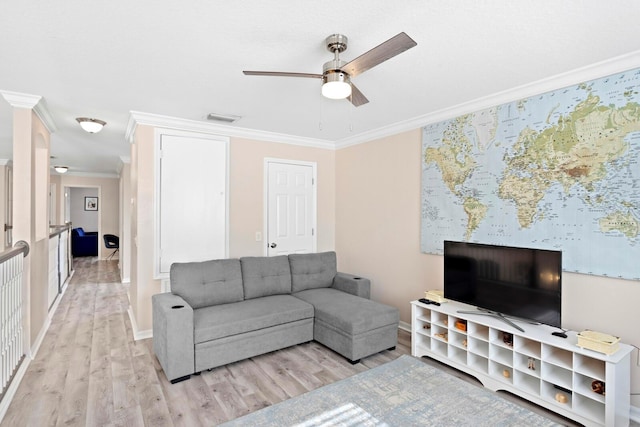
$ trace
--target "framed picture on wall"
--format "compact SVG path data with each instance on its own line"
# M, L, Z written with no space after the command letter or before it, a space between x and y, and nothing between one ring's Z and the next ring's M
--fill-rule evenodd
M85 201L84 208L85 211L97 211L98 209L98 197L85 197L84 200Z

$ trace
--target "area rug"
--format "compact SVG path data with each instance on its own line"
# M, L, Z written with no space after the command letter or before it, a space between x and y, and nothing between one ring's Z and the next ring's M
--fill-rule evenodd
M484 388L476 386L430 366L411 356L403 355L398 359L348 378L271 406L223 424L224 427L243 426L297 426L301 427L318 426L475 426L555 426L559 425Z

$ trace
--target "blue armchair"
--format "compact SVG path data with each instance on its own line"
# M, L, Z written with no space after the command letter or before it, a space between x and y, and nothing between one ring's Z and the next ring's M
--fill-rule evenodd
M74 257L91 256L98 256L98 232L86 232L80 227L72 229L72 239L71 244L72 254Z

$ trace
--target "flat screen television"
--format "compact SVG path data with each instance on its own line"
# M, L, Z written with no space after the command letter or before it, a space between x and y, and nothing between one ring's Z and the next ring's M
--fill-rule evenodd
M490 245L464 242L444 241L444 296L448 299L472 305L485 312L480 314L492 314L502 318L511 317L561 328L561 295L562 251ZM511 325L521 330L521 328L506 320Z

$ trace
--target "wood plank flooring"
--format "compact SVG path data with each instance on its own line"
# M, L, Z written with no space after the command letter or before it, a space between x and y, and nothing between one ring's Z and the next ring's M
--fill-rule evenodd
M0 426L213 426L385 363L410 352L410 334L400 331L398 348L363 359L360 364L352 365L339 355L315 342L303 344L218 368L174 385L168 382L152 351L151 339L134 341L128 314L127 288L120 283L116 261L98 261L94 258L78 258L74 264L75 272L59 305L36 358L32 361ZM471 377L428 359L422 360L473 383L480 384ZM565 419L562 423L573 425Z
M31 363L2 422L1 426L212 426L279 402L387 362L410 352L408 333L395 351L387 351L365 359L359 364L352 366L343 358L315 342L300 345L215 369L174 385L168 382L151 349L151 340L134 341L127 313L128 304L126 287L121 284L117 270L117 261L99 261L94 258L77 258L74 265L75 273L53 317L52 322L36 357Z

